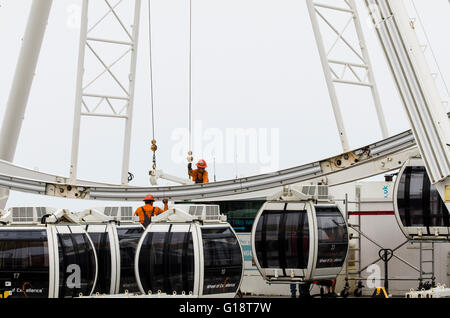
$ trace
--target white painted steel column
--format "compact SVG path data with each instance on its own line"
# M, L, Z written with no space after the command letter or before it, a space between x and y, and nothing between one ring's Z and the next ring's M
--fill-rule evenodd
M367 72L368 79L371 84L371 90L378 119L383 139L387 139L389 135L380 99L377 85L375 79L372 66L368 52L364 35L358 15L358 11L356 5L355 0L348 0L349 4L353 8L354 12L354 21L355 29L357 33L359 39L361 51L368 67Z
M403 2L399 0L366 0L376 26L376 30L395 80L419 148L432 183L443 181L450 176L450 153L449 149L450 139L450 124L433 78L417 36L410 23L410 19Z
M435 185L448 210L450 208L450 125L438 91L417 36L411 24L410 18L402 0L365 0L371 12L378 36L388 61L411 126L415 138L431 182Z
M122 168L122 172L121 183L124 185L128 184L128 178L130 155L130 148L133 117L134 97L135 86L136 78L136 70L138 47L139 36L140 22L141 4L141 0L135 0L135 11L134 15L133 36L133 42L131 60L131 65L129 79L129 99L126 123L125 126L124 144L123 151Z
M46 28L52 4L52 0L34 0L32 4L27 26L25 32L21 49L9 97L6 108L0 133L0 159L12 162L14 157L30 93Z
M133 21L128 21L123 10L117 11L119 5L125 1L118 1L113 5L108 1L104 1L109 9L102 17L95 17L96 10L104 8L101 1L95 1L83 0L82 20L80 33L77 83L76 92L70 173L70 181L74 183L77 178L79 150L81 121L84 116L94 116L98 118L110 118L125 119L124 137L121 179L121 184L128 185L128 175L132 124L137 57L140 22L141 0L126 0L130 10L134 9ZM89 53L94 59L103 68L97 75L88 79L85 72L85 67L91 67L91 62L87 63L86 59ZM123 51L111 63L109 55L103 51L99 51L94 44L100 42L113 48L117 51ZM118 69L113 71L112 67L129 56L130 60L130 69L126 71ZM110 23L114 23L123 31L111 34L106 31L110 28ZM111 83L105 79L104 74L116 84L118 89L113 95L107 88L111 88ZM126 42L119 35L127 35ZM112 20L107 20L106 16L112 16ZM117 105L111 101L122 104Z
M52 4L52 0L34 0L32 4L25 32L19 57L4 116L0 133L0 159L13 162L21 129L38 61L46 29ZM0 188L0 208L5 208L9 195L9 190L5 188Z
M80 131L81 115L83 91L82 84L83 86L84 65L88 23L88 14L89 0L83 0L80 31L77 77L76 88L75 104L74 117L72 141L71 163L70 168L70 179L73 184L77 178L77 171L79 147Z
M324 74L330 97L334 114L343 151L347 153L350 149L346 131L339 104L335 87L331 75L330 68L326 54L322 36L320 30L318 20L316 14L314 5L312 0L306 0L307 5L309 12L316 41L318 48L319 54L324 72Z

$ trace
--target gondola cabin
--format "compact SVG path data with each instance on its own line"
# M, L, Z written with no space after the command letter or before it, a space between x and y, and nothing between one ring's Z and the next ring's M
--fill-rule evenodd
M402 231L408 239L413 239L448 240L450 223L449 212L435 186L431 183L423 162L421 158L411 158L405 162L397 177L394 188L394 210L397 221Z
M33 207L18 207L9 209L0 219L0 284L2 291L9 291L9 297L16 298L70 298L79 296L80 294L89 295L93 293L97 278L97 258L93 242L82 225L75 224L64 218L68 211L49 208ZM54 223L46 223L51 219Z
M94 293L107 294L140 293L135 276L134 267L134 261L137 245L141 236L145 229L133 215L132 207L102 207L83 211L86 215L83 219L82 223L94 243L98 259L99 275Z
M232 227L221 214L217 205L186 205L174 205L168 211L153 218L151 223L145 231L138 245L135 262L135 269L139 287L142 293L149 294L163 293L168 294L191 294L196 297L234 297L238 291L243 277L243 255L239 241Z
M289 201L279 200L266 202L261 208L256 217L252 230L252 251L255 263L263 278L269 282L307 282L317 280L334 280L344 265L348 249L348 230L346 222L337 205L329 203L318 203L312 200Z

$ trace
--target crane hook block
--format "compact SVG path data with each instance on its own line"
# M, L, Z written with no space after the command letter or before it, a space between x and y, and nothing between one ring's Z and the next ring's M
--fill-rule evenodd
M152 143L151 149L154 153L157 149L156 140L154 139L150 142Z
M187 161L190 162L194 161L193 160L192 151L188 151Z

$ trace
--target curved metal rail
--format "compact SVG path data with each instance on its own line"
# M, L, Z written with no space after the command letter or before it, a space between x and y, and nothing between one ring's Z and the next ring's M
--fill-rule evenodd
M181 186L147 187L140 187L109 185L78 181L75 185L67 183L69 178L50 175L15 166L5 162L0 162L0 186L12 190L60 197L103 200L139 200L150 191L158 200L165 197L174 200L208 199L226 196L230 199L237 196L258 197L262 192L287 185L303 182L321 182L330 186L350 182L400 168L404 161L410 157L419 154L412 131L407 131L400 134L341 155L327 159L267 174L211 183Z

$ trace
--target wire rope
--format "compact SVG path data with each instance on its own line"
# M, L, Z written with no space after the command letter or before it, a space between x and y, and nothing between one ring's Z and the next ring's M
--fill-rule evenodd
M153 80L152 49L152 37L151 16L151 0L149 0L148 3L148 21L149 43L149 60L150 82L150 92L151 96L150 100L151 106L152 128L152 136L154 140L155 138L155 127L154 116L155 118L154 111L154 97Z
M153 169L156 169L156 151L157 149L155 137L155 122L154 99L154 85L153 70L152 47L152 37L151 14L151 0L148 0L148 25L149 47L149 60L150 82L150 100L151 110L152 132L152 144L151 149L153 152Z
M193 150L192 149L192 0L189 0L189 53L188 75L189 77L188 83L189 98L188 96L189 102L189 135L189 151Z
M188 115L188 155L187 153L188 168L190 171L190 166L193 160L192 143L192 0L189 0L188 27L188 47L189 45L188 52L189 50L188 57Z

